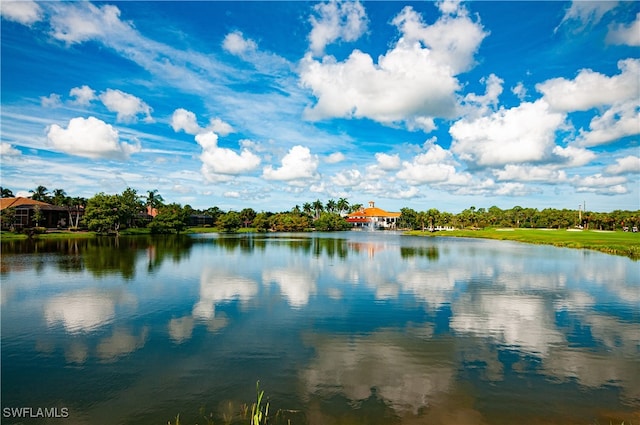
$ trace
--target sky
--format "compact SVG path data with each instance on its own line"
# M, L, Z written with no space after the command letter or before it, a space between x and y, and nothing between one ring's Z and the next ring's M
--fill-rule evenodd
M455 213L470 207L584 208L591 211L640 210L640 2L482 1L368 2L236 1L38 2L1 0L1 186L26 197L36 186L64 189L68 195L90 197L99 192L120 193L129 186L143 194L155 189L165 200L204 209L214 206L227 210L284 211L311 201L345 198L353 205L375 201L376 206L395 212L406 206L420 211L432 208Z

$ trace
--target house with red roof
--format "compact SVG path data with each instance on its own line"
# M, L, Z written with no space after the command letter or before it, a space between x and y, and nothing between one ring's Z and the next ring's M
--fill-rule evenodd
M396 229L401 212L388 212L380 208L376 207L374 201L369 201L369 208L362 208L355 212L351 213L346 216L346 221L352 224L354 228L387 229Z
M22 197L15 197L13 198L0 198L0 211L4 212L9 209L13 209L14 213L11 221L5 220L5 214L3 214L3 219L1 225L3 229L7 229L13 226L17 229L34 227L37 226L49 228L66 227L71 226L68 222L69 218L69 213L67 207L52 205L44 202ZM34 219L35 213L39 209L43 218L36 223Z

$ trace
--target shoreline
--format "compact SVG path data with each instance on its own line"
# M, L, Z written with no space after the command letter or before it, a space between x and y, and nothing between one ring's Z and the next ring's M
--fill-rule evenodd
M625 256L635 260L640 260L640 233L616 231L585 230L573 229L542 229L489 228L474 230L454 230L430 232L418 230L404 231L404 235L427 237L456 237L512 241L524 243L549 245L577 249L587 249L614 255ZM58 230L35 235L32 240L69 239L83 239L99 237L95 232L83 231L65 231ZM3 232L0 235L0 242L8 241L27 240L28 235ZM220 233L219 229L211 228L196 228L188 228L183 234ZM121 232L120 236L139 236L152 235L147 229L132 229ZM241 233L251 233L252 229L241 229Z
M429 237L456 237L512 241L531 244L544 245L576 249L587 249L614 255L625 256L635 260L640 260L640 233L616 231L606 232L596 230L562 229L517 229L501 228L499 229L464 230L457 230L441 232L417 231L406 231L406 235Z

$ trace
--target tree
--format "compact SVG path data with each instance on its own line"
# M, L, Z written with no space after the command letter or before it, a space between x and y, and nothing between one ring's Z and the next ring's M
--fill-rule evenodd
M0 210L0 227L4 229L5 228L9 228L13 231L15 215L15 208L6 208L2 210Z
M239 213L232 211L227 212L227 213L220 216L217 222L218 227L222 228L225 232L232 232L238 230L242 225L242 220Z
M39 205L35 205L33 212L32 221L34 221L36 227L40 227L39 226L40 221L44 219L44 214L43 214Z
M337 202L336 206L338 211L338 214L343 214L341 213L345 212L349 211L349 203L347 199L345 198L340 198Z
M352 204L348 209L348 211L353 212L351 213L356 212L362 209L363 205L364 204L355 203L357 204Z
M158 189L153 189L155 190L148 191L146 196L143 197L146 199L145 206L146 206L152 209L157 209L161 206L163 205L164 200L162 196L158 194Z
M268 231L271 227L270 218L271 214L269 213L262 212L257 214L253 221L253 227L255 227L258 232L264 232Z
M85 207L87 203L87 199L82 197L72 197L74 198L70 198L70 205L75 212L76 213L75 218L75 224L71 221L70 222L70 226L73 223L73 227L78 228L79 224L80 214L80 210ZM70 214L70 218L71 220L71 215Z
M243 227L250 227L257 214L252 208L244 208L239 214Z
M87 201L83 220L88 229L100 233L106 233L110 231L114 231L118 233L120 225L118 210L120 206L120 200L118 195L109 195L101 192L95 195Z
M183 207L176 203L171 203L171 204L160 206L157 216L146 226L151 229L151 233L157 234L160 233L173 233L174 230L178 234L187 227L189 217L191 208Z
M316 219L319 218L320 214L324 209L323 203L318 199L317 200L313 202L312 206L314 210Z
M54 189L53 194L53 198L52 196L51 201L54 205L61 206L65 206L67 203L67 199L66 192L62 189Z
M414 210L410 208L401 208L401 215L399 219L400 227L403 228L414 229L418 228L418 213Z
M41 185L36 188L36 189L28 191L32 194L30 199L38 201L47 202L48 202L50 198L48 193L48 189Z
M313 211L313 207L310 202L305 202L303 205L302 209L304 213L310 216L311 216Z
M144 211L144 207L137 194L136 190L129 187L118 196L119 204L117 209L120 223L124 224L128 227L135 227L135 219Z
M336 211L336 207L337 205L335 200L331 199L329 199L326 204L326 211L330 213L335 213Z
M314 223L314 227L319 231L336 231L347 230L351 229L351 225L342 217L339 214L330 212L323 212L320 216Z
M14 197L14 195L12 191L10 189L6 188L0 186L1 197L4 198L10 198Z

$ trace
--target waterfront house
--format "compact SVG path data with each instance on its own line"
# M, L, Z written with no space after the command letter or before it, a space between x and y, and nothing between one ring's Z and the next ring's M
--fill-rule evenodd
M388 212L380 208L376 207L374 201L370 201L368 208L362 208L352 213L348 214L346 218L347 222L352 223L354 228L387 229L396 229L401 212Z
M5 220L3 213L2 228L7 229L13 227L17 229L28 228L37 226L49 228L66 227L71 226L68 222L69 218L69 210L65 207L52 205L45 202L33 200L29 198L19 197L11 198L0 198L0 211L4 212L8 209L13 209L14 212L12 220ZM39 209L42 217L37 223L34 221L35 213Z

